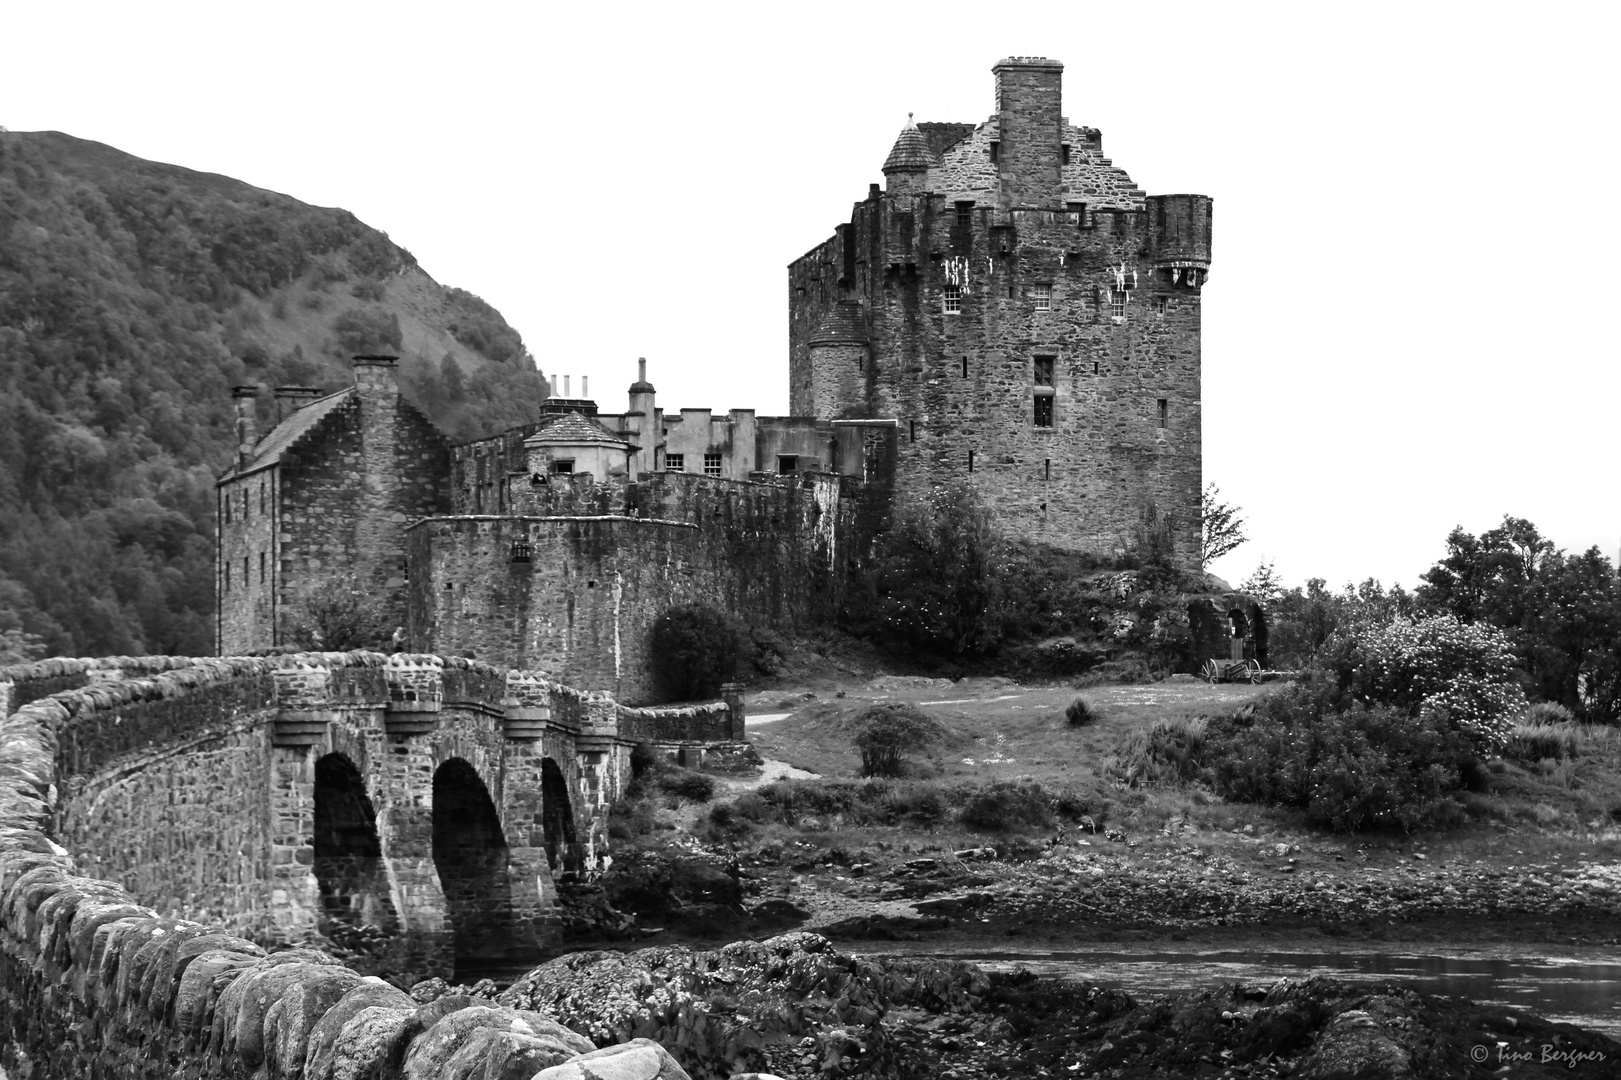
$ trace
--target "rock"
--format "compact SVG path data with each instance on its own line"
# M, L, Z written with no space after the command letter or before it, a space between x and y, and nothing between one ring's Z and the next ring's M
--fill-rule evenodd
M525 1077L546 1066L595 1049L592 1042L541 1014L481 1002L451 1009L445 1008L459 999L452 995L418 1008L416 1020L422 1031L412 1042L404 1062L403 1076L408 1080L438 1080L459 1056L469 1069L471 1059L461 1053L464 1047L481 1029L496 1029L521 1038L492 1044L487 1037L478 1036L479 1045L489 1044L502 1061L538 1061ZM490 1077L505 1077L507 1073L490 1073ZM482 1074L463 1072L470 1077ZM472 998L459 998L466 1003Z
M623 1044L598 1050L536 1073L532 1080L691 1080L679 1063L659 1044L649 1039L636 1039Z
M1347 1010L1330 1020L1318 1037L1295 1075L1303 1080L1402 1080L1413 1076L1411 1055L1395 1040L1387 1029L1366 1010Z
M539 1071L578 1057L578 1052L551 1038L486 1027L471 1032L434 1076L435 1080L530 1080Z
M383 1076L398 1076L401 1063L412 1038L419 1030L413 1023L413 1009L400 1007L371 1006L361 1008L345 1021L331 1043L330 1050L322 1049L320 1056L310 1055L304 1080L369 1080Z
M443 978L434 977L417 983L410 988L410 998L419 1003L424 1004L434 1001L449 991L449 985Z
M267 1014L265 1037L267 1070L271 1076L294 1076L304 1068L309 1044L314 1029L330 1010L350 991L364 981L364 976L345 968L318 971L310 977L300 980L281 993L280 1010L273 1026Z
M331 1073L340 1040L346 1026L363 1011L369 1009L389 1009L397 1012L414 1010L414 1005L409 995L380 979L369 976L350 988L318 1021L308 1035L305 1065L306 1080L324 1080Z

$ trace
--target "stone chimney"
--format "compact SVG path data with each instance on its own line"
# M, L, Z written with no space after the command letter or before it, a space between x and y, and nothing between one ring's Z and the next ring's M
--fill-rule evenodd
M240 385L232 387L237 445L237 469L245 468L252 456L257 440L256 402L258 389L256 385Z
M364 398L387 395L390 399L398 393L398 382L397 373L398 357L390 355L357 355L353 357L355 385Z
M566 399L570 397L570 376L565 374L563 377L563 384L564 388L563 397Z
M278 423L322 395L322 390L316 386L277 386L273 390Z
M632 478L654 469L655 450L659 440L658 436L662 426L661 417L656 407L655 387L647 381L647 362L645 358L638 358L638 379L629 387L629 410L626 415L626 427L639 449L633 454L629 467Z
M1062 63L1039 57L1009 57L999 62L993 69L996 80L996 105L999 121L997 164L1003 209L1059 209L1062 200L1061 181L1063 125L1061 97Z
M581 395L582 399L589 399L588 382L588 376L582 375L582 386Z

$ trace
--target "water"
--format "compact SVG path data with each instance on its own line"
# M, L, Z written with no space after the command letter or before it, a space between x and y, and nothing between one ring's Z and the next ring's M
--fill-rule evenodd
M1318 974L1348 980L1400 982L1427 993L1466 997L1475 1001L1530 1011L1549 1019L1571 1023L1621 1039L1621 956L1608 949L1602 957L1540 954L1524 948L1437 953L1421 952L1188 951L1132 950L1042 951L943 951L921 947L906 953L969 960L989 970L1005 971L1021 965L1041 974L1100 984L1141 996L1213 988L1236 981L1249 986L1269 986L1280 978L1300 979Z

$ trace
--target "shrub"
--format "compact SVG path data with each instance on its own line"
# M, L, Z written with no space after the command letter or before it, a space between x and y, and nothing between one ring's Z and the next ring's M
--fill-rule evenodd
M1311 824L1343 832L1392 827L1407 829L1444 825L1459 819L1451 794L1478 780L1473 738L1453 725L1443 712L1426 712L1415 717L1400 708L1355 706L1344 710L1325 709L1321 684L1269 696L1250 720L1228 719L1209 725L1209 749L1215 790L1234 801L1272 804L1302 810Z
M740 657L745 651L746 637L737 621L724 613L708 606L695 604L670 608L655 622L651 635L651 650L653 674L668 700L687 701L718 696L721 685L736 677Z
M1148 728L1134 731L1119 754L1113 756L1105 766L1105 775L1129 787L1150 786L1184 783L1196 779L1204 765L1208 720L1199 718L1158 719Z
M1538 761L1544 759L1561 760L1578 756L1579 732L1577 725L1572 721L1553 723L1522 723L1515 726L1511 731L1505 751L1508 756L1527 761Z
M665 766L656 772L656 783L660 790L673 795L699 802L706 802L713 797L715 786L714 777L677 766Z
M1097 719L1097 714L1086 698L1078 697L1065 710L1066 723L1071 727L1080 727L1091 723Z
M1521 723L1528 725L1554 725L1574 722L1576 718L1569 708L1554 702L1537 702L1528 706L1521 718Z
M969 794L960 816L963 823L975 828L996 831L1030 827L1040 828L1049 827L1054 822L1050 796L1040 784L1033 781L998 781Z
M341 575L323 578L301 593L290 606L291 642L305 649L328 651L346 651L360 649L389 651L395 629L376 591L366 586L355 575Z
M633 778L640 778L657 769L663 760L661 755L651 744L644 742L638 742L631 750L629 761Z
M1350 699L1370 705L1391 705L1414 715L1443 717L1445 723L1465 733L1480 750L1496 750L1505 744L1515 719L1526 709L1525 695L1516 682L1517 661L1502 630L1481 624L1465 624L1449 615L1416 620L1397 618L1380 625L1360 624L1341 631L1324 647L1325 659Z
M938 740L943 731L942 726L915 706L902 703L883 703L867 709L856 719L860 729L853 741L862 758L862 776L898 778L902 773L903 756L907 751L925 749Z

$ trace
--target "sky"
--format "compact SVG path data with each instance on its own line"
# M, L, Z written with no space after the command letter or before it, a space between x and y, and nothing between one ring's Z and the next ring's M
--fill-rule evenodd
M1614 49L1621 7L1596 3L1094 4L1039 10L971 4L642 4L180 3L8 4L0 89L0 127L59 131L353 212L412 252L430 275L490 300L520 332L547 376L587 377L601 407L619 412L641 356L664 405L787 413L787 264L828 237L868 189L910 111L921 121L983 122L994 108L991 66L1004 55L1041 55L1064 61L1065 114L1102 132L1105 152L1150 194L1196 192L1215 198L1212 274L1203 292L1203 476L1243 512L1249 542L1211 567L1236 584L1267 559L1284 581L1416 583L1456 525L1478 534L1513 514L1572 552L1597 544L1613 561L1621 544L1612 416L1621 392L1610 258L1621 253Z

